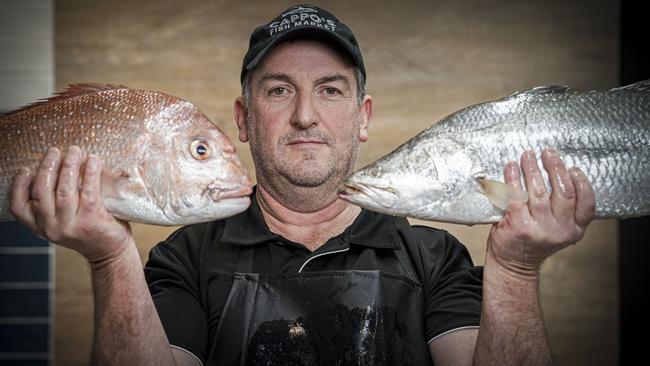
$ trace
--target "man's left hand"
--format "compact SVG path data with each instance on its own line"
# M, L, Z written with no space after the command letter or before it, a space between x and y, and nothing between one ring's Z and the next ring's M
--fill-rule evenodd
M548 175L551 187L551 193L547 188L533 151L528 151L521 156L521 170L516 162L509 162L505 168L505 182L521 190L521 172L523 171L524 179L528 193L528 202L510 202L505 218L493 226L488 241L488 253L502 268L524 275L536 275L542 261L555 252L577 242L582 238L588 225L595 217L595 198L593 189L585 174L578 168L567 169L555 150L545 149L542 153L542 164Z

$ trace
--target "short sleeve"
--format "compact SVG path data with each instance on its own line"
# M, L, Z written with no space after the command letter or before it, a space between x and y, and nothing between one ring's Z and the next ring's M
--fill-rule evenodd
M159 316L169 341L171 345L187 350L204 362L206 357L208 333L206 316L202 306L199 288L198 273L192 260L193 244L191 236L182 227L166 240L153 247L144 268L146 280Z
M446 231L430 229L428 235L423 237L424 232L420 231L420 242L426 246L423 254L431 258L424 258L425 277L427 276L425 287L425 329L428 342L445 333L452 330L467 327L477 327L480 321L482 298L482 267L474 266L466 247Z

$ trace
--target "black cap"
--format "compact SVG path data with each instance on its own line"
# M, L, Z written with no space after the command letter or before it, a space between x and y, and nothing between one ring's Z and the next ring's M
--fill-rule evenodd
M282 42L291 39L314 38L332 41L340 46L347 53L354 64L359 68L365 79L366 74L361 52L356 39L352 31L348 26L341 22L331 13L314 5L305 4L292 6L268 23L256 28L251 35L248 51L244 57L241 74L241 83L248 71L254 69L270 49Z

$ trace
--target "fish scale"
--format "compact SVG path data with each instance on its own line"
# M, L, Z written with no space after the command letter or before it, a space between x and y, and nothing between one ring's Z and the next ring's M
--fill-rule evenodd
M470 224L495 222L503 218L504 208L476 182L478 177L490 182L503 182L503 169L508 161L519 161L522 152L533 149L536 153L541 168L541 151L545 148L555 148L568 167L576 166L583 170L593 185L596 197L596 216L600 218L641 216L650 214L650 81L646 80L626 87L583 93L574 92L563 86L545 86L514 94L499 100L473 105L452 114L422 132L392 152L350 176L341 191L342 198L366 208L382 212L430 220ZM547 185L550 189L547 175L543 170ZM407 183L403 177L406 173L409 178Z
M207 221L228 216L241 211L248 206L251 183L246 170L236 154L231 141L191 103L164 93L103 84L80 84L71 86L59 95L0 117L0 220L12 219L8 204L11 183L21 167L26 166L34 173L49 147L54 146L65 152L72 144L81 147L83 157L93 153L102 159L102 195L108 210L116 216L126 220L161 225L176 225ZM199 144L207 153L201 157L196 149Z
M50 105L42 104L3 117L0 126L0 136L6 163L2 167L1 186L6 187L22 166L29 166L33 171L50 146L56 146L63 150L72 145L83 146L83 153L103 155L104 164L116 168L133 163L130 155L103 154L102 149L108 146L114 147L119 151L127 151L134 137L141 135L143 131L143 123L129 123L129 119L118 113L117 118L107 121L104 113L92 113L84 111L89 105L110 106L111 100L125 100L127 89L119 89L115 91L110 90L99 95L85 95L75 98L55 100ZM25 158L19 159L13 158L9 151ZM110 123L112 131L107 128L106 123ZM139 97L132 102L140 103ZM27 127L27 123L31 123L31 128ZM81 122L76 122L78 117Z
M641 101L636 98L621 98L614 100L610 97L599 98L599 94L593 94L591 98L574 94L559 100L554 97L549 101L546 96L540 96L531 102L536 104L532 113L528 114L525 137L519 135L513 140L520 141L501 161L517 160L523 150L532 149L539 153L545 147L555 147L569 166L578 166L586 172L594 186L601 192L597 205L597 215L602 216L623 216L628 212L643 208L638 205L643 202L642 198L636 191L638 185L630 183L643 184L642 180L649 177L634 161L647 161L650 157L647 148L650 144L646 118L646 129L640 128L634 119L621 119L619 114L613 113L609 119L606 115L600 115L597 109L578 108L585 103L615 105L617 109L628 108L637 115L642 115L641 111L636 108ZM505 115L503 122L496 125L504 127L495 135L499 140L506 139L512 134L508 128L517 128L519 114ZM485 144L484 134L470 133L462 136L468 138L468 145L494 148L500 145L495 141ZM488 168L488 177L497 180L503 180L502 165L484 163ZM490 156L494 153L490 149L480 148L476 152L482 156ZM558 129L553 129L554 125L543 123L544 119L566 122L558 125ZM640 149L640 155L633 155L628 152ZM562 108L556 107L560 103L569 105ZM577 145L578 154L570 150ZM578 110L587 110L584 115L579 114ZM475 121L486 117L478 116ZM585 155L588 150L593 152L589 155ZM626 208L624 202L631 202ZM573 141L571 145L563 141ZM645 151L637 147L645 146ZM601 148L605 154L599 155ZM613 129L612 125L622 127ZM537 108L541 104L545 108Z

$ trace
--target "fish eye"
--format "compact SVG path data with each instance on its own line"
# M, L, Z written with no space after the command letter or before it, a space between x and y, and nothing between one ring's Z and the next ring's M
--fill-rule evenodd
M196 140L192 142L190 148L190 152L193 157L198 160L204 160L210 157L211 153L211 150L207 142L202 140Z
M376 166L369 170L370 177L371 176L377 178L381 177L382 173L382 171L381 167L377 166Z

